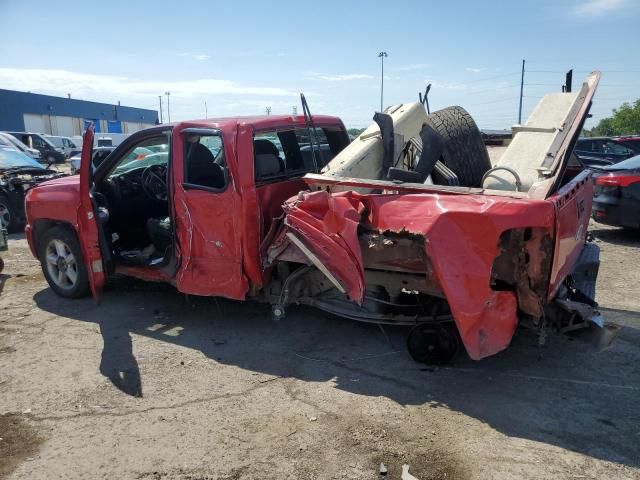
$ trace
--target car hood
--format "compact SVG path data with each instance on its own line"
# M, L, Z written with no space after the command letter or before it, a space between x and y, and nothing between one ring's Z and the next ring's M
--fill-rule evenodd
M59 190L68 191L79 192L79 188L80 182L78 174L71 176L66 176L60 177L45 181L39 184L35 187L40 191L45 190Z

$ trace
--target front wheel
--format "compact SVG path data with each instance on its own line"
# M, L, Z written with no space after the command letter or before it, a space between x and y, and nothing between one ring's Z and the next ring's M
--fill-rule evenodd
M20 227L19 221L12 208L10 203L9 198L4 195L0 195L0 228L5 228L10 233L18 231Z
M39 244L39 258L44 276L50 286L58 295L68 298L80 298L89 294L89 280L79 243L75 234L62 226L56 226L46 231Z

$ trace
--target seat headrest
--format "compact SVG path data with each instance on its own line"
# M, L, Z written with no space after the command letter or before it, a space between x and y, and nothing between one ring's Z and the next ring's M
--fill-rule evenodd
M279 153L278 149L275 144L268 140L264 139L258 139L254 141L254 155L256 156L264 154L272 154L278 157Z
M204 164L209 165L214 162L215 158L212 152L204 145L200 143L195 143L190 148L187 160L191 169L196 165L202 165Z
M259 178L274 175L282 172L282 165L281 160L278 156L271 153L267 153L265 154L257 154L255 158L256 177Z

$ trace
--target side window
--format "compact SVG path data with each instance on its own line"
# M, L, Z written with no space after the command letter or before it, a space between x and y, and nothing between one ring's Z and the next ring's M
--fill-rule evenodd
M605 147L605 152L607 153L619 155L625 155L629 153L628 149L623 145L616 142L608 141L610 142L606 142Z
M222 140L221 136L216 134L204 135L197 133L185 133L185 183L190 186L203 187L210 189L221 190L225 188L227 184L227 171Z
M34 148L47 148L48 146L41 138L37 136L33 136L32 139Z
M320 171L334 156L348 144L348 138L341 129L334 131L316 127L315 134L315 139L311 137L309 129L305 128L265 132L254 134L254 149L255 181L260 182L276 181L281 179L301 177L307 173Z

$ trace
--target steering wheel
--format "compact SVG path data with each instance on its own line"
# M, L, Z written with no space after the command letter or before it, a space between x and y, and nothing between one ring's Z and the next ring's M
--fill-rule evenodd
M144 192L150 199L157 201L167 201L167 184L166 180L167 168L163 165L151 165L143 170L141 177L141 185Z

